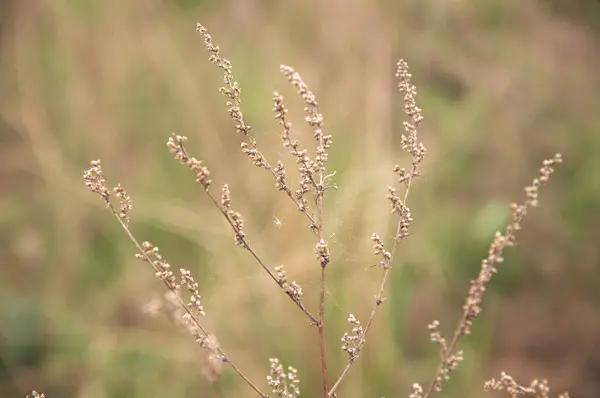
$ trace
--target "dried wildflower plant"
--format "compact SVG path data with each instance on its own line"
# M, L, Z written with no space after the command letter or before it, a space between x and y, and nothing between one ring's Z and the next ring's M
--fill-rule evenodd
M281 159L271 163L262 152L242 111L241 89L234 77L231 62L223 57L206 29L199 23L197 28L209 53L209 60L223 71L224 86L219 89L225 99L228 113L241 140L241 150L256 167L266 170L273 177L275 189L284 193L306 218L309 230L315 235L314 253L320 276L320 292L316 314L305 306L303 288L295 281L290 281L283 265L271 265L254 248L245 232L243 216L234 209L231 188L225 183L219 195L214 193L209 168L201 160L189 155L185 147L186 137L174 133L167 141L167 146L177 161L190 170L210 201L226 220L233 234L234 244L247 252L269 276L282 291L318 330L319 339L322 397L333 397L363 349L378 309L385 301L386 287L399 244L409 236L413 219L407 203L409 192L427 152L417 133L423 119L421 110L416 103L417 92L405 61L398 61L396 75L399 90L404 96L404 111L409 119L403 123L404 131L401 137L401 147L409 156L410 164L404 167L395 164L390 173L397 179L397 185L388 187L386 197L396 224L395 231L387 242L375 231L371 237L373 252L377 260L373 267L381 271L381 282L373 300L371 311L364 325L351 313L348 317L349 331L341 337L341 349L349 355L346 365L330 389L328 381L325 340L325 276L331 257L323 220L326 191L336 187L332 180L336 173L327 171L328 154L333 138L325 133L324 120L314 94L296 71L282 64L280 71L303 99L306 124L313 130L314 148L302 148L294 137L292 124L288 119L283 97L276 91L273 95L273 116L281 128L281 143L295 162L299 186L292 187L287 177L288 173ZM210 366L206 375L210 379L218 378L225 363L261 397L269 397L237 367L202 322L205 313L198 284L188 269L174 270L156 247L148 242L139 243L128 226L132 203L123 187L108 188L99 159L84 172L85 185L100 197L119 222L137 249L136 257L149 265L157 278L165 285L171 314L176 321L208 354ZM480 313L485 286L496 271L495 266L501 262L504 249L515 244L515 236L528 209L538 205L538 188L547 182L555 164L562 162L560 155L545 161L538 176L526 190L527 198L522 205L512 205L512 218L503 234L497 233L477 278L473 280L463 309L463 314L453 338L448 342L442 335L438 320L429 325L430 339L439 345L441 360L432 382L426 391L418 382L414 384L409 398L424 398L442 390L443 384L463 359L463 352L456 349L459 340L470 333L472 323ZM275 397L296 398L300 394L297 370L289 366L286 371L278 359L271 359L267 383ZM504 375L500 381L492 380L486 384L486 389L505 390L514 396L532 392L543 398L544 382L522 388ZM155 312L160 305L155 303L147 309Z
M526 197L523 203L519 204L514 203L510 206L512 214L510 222L506 225L504 233L496 232L494 239L489 248L487 257L482 260L480 270L477 278L471 281L469 290L463 308L463 313L450 342L443 338L439 329L440 324L437 320L432 322L429 327L431 341L439 345L441 359L437 369L435 377L424 394L419 395L415 398L428 397L435 392L440 392L444 383L450 379L450 373L456 370L463 357L462 351L455 349L461 338L471 333L471 327L473 322L481 312L481 306L486 286L497 271L496 266L503 262L503 252L506 247L514 246L516 242L516 234L521 228L521 224L529 209L538 205L538 192L540 187L548 182L551 175L554 171L554 166L562 162L561 154L557 154L552 158L544 161L531 185L525 188Z
M199 346L207 351L210 359L226 363L258 394L263 397L268 397L255 384L250 381L230 359L217 343L215 338L204 326L201 320L206 314L202 305L197 283L192 276L189 270L181 268L178 274L172 267L161 255L159 248L146 241L140 243L129 228L129 213L132 209L132 201L123 188L119 185L112 190L107 187L100 160L91 161L90 167L84 171L84 180L89 189L100 196L107 207L118 220L128 236L137 249L135 257L147 263L153 270L157 279L163 282L174 302L178 305L182 312L181 319L187 330ZM194 169L197 173L197 179L207 190L211 181L207 179L208 171L197 163L192 161ZM111 192L115 193L119 206L114 205Z
M509 375L503 372L502 371L500 380L492 379L484 384L485 391L504 391L513 398L522 397L550 398L550 389L547 380L533 380L528 386L520 385ZM558 398L569 398L569 392L565 392L558 395Z

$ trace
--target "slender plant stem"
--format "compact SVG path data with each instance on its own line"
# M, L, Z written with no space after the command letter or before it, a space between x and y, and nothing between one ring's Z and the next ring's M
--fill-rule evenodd
M300 300L285 292L283 284L276 276L271 269L257 254L246 239L240 232L233 221L217 200L208 189L204 189L207 195L215 206L225 218L230 225L239 241L242 243L242 247L248 251L252 256L275 282L297 306L310 320L312 325L318 325L319 321L304 305ZM189 156L182 144L179 144L185 156L189 158ZM308 216L312 219L312 217Z
M320 266L321 270L320 277L319 313L318 327L319 331L319 339L321 363L321 367L323 391L323 397L328 398L327 369L326 361L325 330L325 270L327 263L321 260ZM318 221L317 228L319 243L323 242L323 222L322 218L323 200L323 176L321 172L321 184L320 184L316 194L317 208L317 219Z
M321 259L320 264L321 271L320 284L319 309L319 337L321 361L322 380L323 390L323 398L328 398L328 392L327 371L326 356L325 327L325 281L326 267L329 261L329 254L327 254L327 260ZM315 195L317 218L317 233L320 246L324 241L323 207L326 179L325 175L324 164L319 171L319 183L316 187ZM318 148L324 148L324 138L322 130L319 139Z
M442 352L440 361L434 377L425 393L424 398L429 398L433 393L438 380L448 360L454 353L455 348L461 337L464 336L463 327L467 321L469 314L468 306L467 308L466 305L462 315L458 323L452 339L446 348ZM526 213L524 212L518 215L507 227L505 231L505 235L507 239L515 238L514 229L509 228L510 225L518 225L525 217ZM503 254L500 251L500 256Z
M443 353L440 362L436 371L435 376L431 382L423 398L429 398L433 392L435 388L436 382L444 367L447 361L454 351L454 349L460 338L462 334L460 329L466 320L468 313L466 310L463 314L455 331L452 339L446 350Z
M386 285L389 278L392 263L400 241L397 238L401 231L401 225L402 219L399 219L394 237L394 242L390 253L391 255L384 268L384 272L377 296L375 297L375 301L373 306L367 323L364 329L363 336L358 346L359 352L366 342L366 337L373 323L377 309L384 301L384 294ZM349 360L341 374L329 392L328 397L332 397L335 393L351 367L354 364L355 360ZM416 172L416 166L413 164L404 195L404 203L406 204L413 178Z
M247 240L240 234L235 224L224 209L222 209L218 202L211 193L207 189L206 193L214 204L224 216L232 228L238 239L242 242L243 246L261 266L275 282L283 289L282 283L278 279L273 272L262 260L249 244ZM301 301L286 293L286 294L302 311L311 321L312 324L318 325L319 321L304 305Z
M256 152L257 157L261 159L262 163L260 167L262 167L269 171L276 181L277 179L277 175L274 169L262 152L258 149L257 144L256 138L249 136L248 135L248 139ZM303 207L289 187L286 185L282 187L282 191L291 199L296 206L307 218L310 222L310 225L317 225L315 220L313 216L309 213L307 209ZM317 187L316 182L311 177L311 181L316 190ZM302 158L302 163L306 168L307 166L306 162Z
M325 334L324 322L325 308L325 267L321 267L321 281L320 288L319 311L319 322L318 326L319 332L319 337L321 360L322 377L324 394L324 398L328 396L327 374L326 357Z
M159 272L159 269L154 262L145 252L141 245L134 236L127 225L119 215L117 211L110 202L107 202L109 208L121 225L130 239L136 247L141 256L152 266L155 272ZM257 394L264 398L268 398L268 395L262 392L228 357L224 351L219 346L215 349L221 357L223 361L229 365ZM196 316L188 307L179 295L175 294L176 299L179 304L186 312L190 317L194 323L205 336L209 336L209 334ZM163 282L170 291L171 289L164 279Z

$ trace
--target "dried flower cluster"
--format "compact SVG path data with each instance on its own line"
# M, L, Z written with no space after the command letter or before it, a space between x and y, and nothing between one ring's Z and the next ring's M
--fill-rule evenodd
M126 223L124 224L129 224L129 214L132 208L132 204L131 199L127 194L123 187L119 183L113 190L114 193L119 202L119 211L118 216Z
M539 171L539 176L533 180L533 184L525 188L527 198L523 204L511 204L512 216L511 222L507 224L504 235L497 231L488 251L488 256L482 260L480 272L477 278L471 282L469 291L464 308L465 313L464 320L461 327L460 334L465 335L470 333L472 321L482 312L480 307L486 285L497 271L495 265L503 262L503 252L506 247L514 246L516 239L516 232L521 229L521 223L527 213L527 208L538 206L538 191L540 186L546 184L554 170L553 166L562 162L562 158L560 154L556 154L554 158L544 161L543 166Z
M440 345L440 349L442 360L440 366L440 370L436 376L434 383L434 390L437 392L441 391L442 384L450 379L450 373L456 370L459 364L463 359L463 351L459 350L455 352L449 352L447 341L442 335L439 329L440 325L439 321L435 320L428 326L431 341Z
M409 233L409 227L413 220L411 216L410 209L406 205L406 201L401 199L400 197L396 195L396 189L392 187L388 187L388 192L387 198L390 202L391 208L392 213L398 213L400 217L399 218L398 229L394 239L397 242L408 237Z
M274 269L276 273L278 283L283 289L294 301L299 302L302 298L304 294L302 289L296 281L288 282L287 272L285 271L284 267L280 265L275 267Z
M430 332L430 340L440 345L441 361L440 359L439 368L437 372L431 388L426 395L423 395L423 389L417 382L413 385L415 389L413 393L415 398L421 398L429 396L432 392L441 392L443 383L449 380L451 373L457 370L458 366L464 359L462 350L458 350L455 352L449 352L445 338L442 337L439 328L439 323L436 319L432 324L428 325ZM421 391L419 396L417 391ZM412 394L410 398L414 398Z
M143 251L140 253L136 253L136 258L141 259L151 265L156 271L156 277L163 281L169 290L176 291L179 287L176 281L176 277L171 269L171 265L163 259L159 252L159 248L146 241L141 244Z
M211 53L209 61L215 64L224 71L223 80L226 86L220 88L220 91L228 100L226 104L231 117L237 124L235 125L237 132L245 136L249 135L251 127L245 124L243 116L240 107L241 100L240 99L241 90L238 84L233 78L231 61L221 58L219 46L213 46L211 36L206 29L199 23L197 23L197 31L204 37L204 41L208 51Z
M233 230L235 234L235 241L236 245L242 246L246 245L245 240L245 234L243 229L244 225L244 220L241 214L231 209L231 195L229 187L226 183L222 189L221 202L222 208L231 224Z
M411 154L412 158L412 164L413 168L406 179L406 171L402 171L403 169L396 166L394 170L400 176L400 181L406 183L415 176L417 175L417 166L421 163L424 158L426 153L426 149L422 142L418 141L417 134L417 129L423 118L421 114L421 110L416 104L415 98L417 94L416 88L411 82L411 75L408 70L408 65L406 61L402 59L397 64L396 78L398 79L398 85L399 91L404 93L404 99L405 105L404 110L407 115L412 119L412 123L408 122L403 123L407 135L402 135L401 140L401 145L404 150Z
M341 339L342 345L342 350L346 352L349 357L349 361L352 362L357 358L361 348L364 335L364 331L360 323L353 314L350 314L347 321L352 328L350 333L345 333Z
M323 116L318 110L315 96L306 85L299 74L292 68L285 65L281 65L280 70L286 76L290 82L297 90L304 100L305 106L304 110L307 115L305 118L306 122L314 129L314 138L317 142L316 155L315 161L311 168L312 173L324 173L326 169L325 164L328 159L327 151L330 147L332 142L332 135L324 135L323 126ZM320 184L323 185L324 181L320 181Z
M92 166L84 171L84 178L85 184L90 190L92 192L97 194L108 204L110 200L110 192L106 186L106 183L101 166L101 160L95 160L90 162Z
M272 388L272 393L281 398L295 398L299 397L300 393L299 385L300 381L297 376L297 370L289 365L287 374L283 366L277 358L270 358L270 373L267 377L268 386Z
M381 256L381 260L379 264L374 266L379 266L385 269L391 268L390 261L392 257L391 253L384 249L384 245L383 241L380 236L373 232L371 239L373 243L374 254L377 256Z
M328 246L326 242L322 239L316 244L315 249L316 256L319 261L319 262L323 268L330 262L330 256Z
M542 380L540 381L536 379L531 382L529 386L520 385L510 376L502 371L500 380L492 379L484 384L485 391L505 391L513 397L526 396L532 396L538 398L550 398L550 389L547 380ZM559 394L558 398L569 398L569 394L567 392Z
M195 176L197 182L201 184L214 204L218 204L210 191L210 187L212 183L210 179L210 173L207 167L203 165L202 161L188 155L183 144L188 138L184 136L174 135L168 139L167 144L170 151L175 154L175 158L182 164L188 166ZM244 227L244 220L241 214L231 209L231 193L228 185L226 183L222 189L220 210L230 224L234 233L235 245L246 246Z
M129 214L132 209L132 204L131 199L122 186L119 184L112 189L119 203L119 211L116 211L112 206L111 201L111 190L106 185L106 181L103 174L100 160L95 160L90 162L90 167L84 171L83 177L84 177L85 184L92 192L97 194L102 198L106 205L110 207L113 212L125 226L129 224Z
M284 105L282 96L276 91L274 94L274 106L275 118L283 128L281 140L284 146L292 157L296 158L296 162L299 166L298 170L300 178L299 187L295 192L295 197L298 201L300 211L306 211L309 207L309 203L304 194L309 192L312 186L316 188L316 183L313 177L314 162L309 158L307 149L301 149L298 141L292 139L292 125L287 119L287 110ZM277 184L276 186L278 190L284 190L286 186L285 177L285 172L283 163L279 162L276 169L277 179Z
M423 389L421 385L417 383L414 383L412 387L413 388L412 392L409 396L409 398L422 398L423 396Z
M196 178L196 182L200 183L204 188L205 190L209 190L212 182L210 178L210 173L207 167L203 165L203 162L193 157L189 157L186 152L183 145L186 140L187 142L187 137L178 135L174 135L168 139L167 144L170 152L175 154L175 158L182 164L188 166L194 174Z

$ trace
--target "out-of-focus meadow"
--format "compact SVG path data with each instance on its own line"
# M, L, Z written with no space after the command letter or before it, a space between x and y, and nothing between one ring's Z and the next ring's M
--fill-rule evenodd
M228 60L242 89L242 108L262 148L271 160L287 157L272 110L272 91L283 93L302 143L309 145L312 132L303 122L302 101L278 70L281 63L294 66L317 96L327 132L333 135L330 163L338 189L326 199L326 231L332 253L326 296L328 359L331 382L339 375L347 359L339 344L349 312L366 322L381 276L369 240L373 230L384 236L392 225L385 194L395 179L390 167L411 162L399 146L404 106L394 78L395 62L402 57L409 63L425 118L419 134L429 150L421 176L411 189L412 235L400 245L387 296L366 347L339 391L342 397L408 396L412 383L430 381L438 361L437 347L428 341L427 324L438 318L446 334L453 332L471 278L475 276L495 231L509 218L508 202L519 199L544 158L562 151L564 162L541 193L541 205L529 215L518 241L488 288L483 314L464 343L465 360L444 390L447 397L482 396L483 381L507 371L523 382L546 377L557 392L568 388L574 397L600 397L600 6L597 1L466 1L284 1L104 0L4 0L0 6L0 377L0 397L20 397L35 388L50 397L181 397L252 396L253 392L227 369L216 380L206 376L206 353L173 326L167 316L150 317L142 309L165 290L145 263L134 258L135 248L99 199L84 187L82 173L92 159L101 159L109 185L123 184L133 199L132 228L139 239L152 241L175 268L189 267L200 284L207 324L234 362L265 389L270 356L298 369L303 396L317 396L321 388L317 334L247 253L234 247L231 231L188 172L174 160L164 144L171 132L187 135L189 152L210 166L215 188L227 182L232 189L233 207L245 216L247 237L269 264L282 264L304 288L308 306L316 310L319 279L313 236L290 200L274 189L271 176L253 166L239 148L239 141L220 94L221 72L211 65L195 22L203 22Z

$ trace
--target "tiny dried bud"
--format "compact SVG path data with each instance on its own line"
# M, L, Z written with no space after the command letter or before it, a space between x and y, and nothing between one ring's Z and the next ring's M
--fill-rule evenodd
M330 262L330 258L329 251L327 243L323 240L321 239L317 244L315 248L315 252L317 256L318 261L319 260L322 267L326 267L329 262Z

